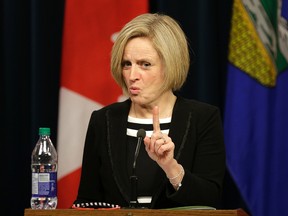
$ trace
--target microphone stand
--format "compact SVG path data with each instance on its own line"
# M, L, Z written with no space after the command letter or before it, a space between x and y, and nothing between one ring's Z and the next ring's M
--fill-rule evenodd
M136 163L140 148L142 140L141 137L138 137L138 140L135 152L133 164L132 171L132 175L130 176L131 190L130 204L129 207L132 208L137 208L138 206L137 195L138 177L136 175Z
M132 175L131 177L130 175L131 189L131 197L129 205L130 208L136 208L138 207L137 194L137 189L138 179L136 175Z
M145 136L146 134L145 130L141 129L139 129L137 133L137 139L138 139L136 148L134 158L132 170L132 175L130 176L131 188L131 195L130 199L129 208L138 208L137 192L138 182L138 178L136 175L136 163L139 152L141 145L142 140Z

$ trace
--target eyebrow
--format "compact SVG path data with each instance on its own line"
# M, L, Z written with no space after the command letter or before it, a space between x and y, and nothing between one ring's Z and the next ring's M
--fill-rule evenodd
M154 60L151 58L139 58L141 59L136 59L136 62L151 62ZM122 63L124 61L130 61L130 59L126 59L124 56L122 59Z

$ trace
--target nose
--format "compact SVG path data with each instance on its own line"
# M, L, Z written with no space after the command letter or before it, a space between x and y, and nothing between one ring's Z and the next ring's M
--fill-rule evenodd
M137 65L132 65L130 69L130 74L129 79L132 81L138 80L139 78L139 74L140 76Z

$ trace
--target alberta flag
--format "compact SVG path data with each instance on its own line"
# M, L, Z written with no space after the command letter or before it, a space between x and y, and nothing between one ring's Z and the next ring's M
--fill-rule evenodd
M288 97L288 0L282 0L234 0L229 47L229 67L227 81L227 89L224 125L225 141L227 148L227 164L231 175L240 191L252 216L263 216L288 215Z
M84 141L89 119L92 111L114 102L121 100L122 91L114 82L110 73L110 54L112 46L117 34L124 25L126 23L139 14L147 12L148 8L147 0L105 0L101 1L93 0L68 0L65 4L65 10L63 36L60 98L59 105L58 136L57 147L59 163L58 180L58 208L67 208L71 207L73 202L76 198L81 170Z

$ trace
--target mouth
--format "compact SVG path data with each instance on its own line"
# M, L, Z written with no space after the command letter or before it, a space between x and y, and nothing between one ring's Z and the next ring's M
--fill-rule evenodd
M140 88L134 87L130 87L129 90L130 94L133 95L138 95L140 92Z

